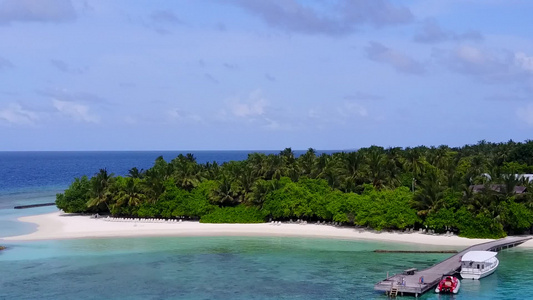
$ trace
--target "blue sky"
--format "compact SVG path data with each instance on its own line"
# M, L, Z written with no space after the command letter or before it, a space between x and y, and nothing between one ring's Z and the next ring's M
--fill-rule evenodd
M485 140L495 142L531 140L533 131L533 1L465 0L461 1L263 0L98 1L94 0L0 0L0 150L160 150L295 149L353 149L372 145L391 146L442 145L459 146Z

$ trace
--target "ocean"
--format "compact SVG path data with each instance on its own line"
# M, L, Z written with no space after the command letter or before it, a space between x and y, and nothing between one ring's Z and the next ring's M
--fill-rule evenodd
M383 294L373 291L373 285L390 273L396 273L410 267L425 268L449 256L445 254L374 253L374 249L423 250L438 250L442 247L409 244L345 240L269 237L173 237L80 239L68 240L22 242L1 241L1 237L23 234L35 230L35 226L15 221L20 216L56 211L53 206L14 211L13 205L53 202L56 194L66 188L75 176L92 175L102 168L119 175L124 175L132 167L148 169L159 154L169 161L181 152L151 152L0 152L0 244L8 247L0 253L0 299L249 299L388 299ZM533 251L525 248L515 248L499 252L500 265L494 274L479 281L463 280L460 293L452 296L427 293L419 299L529 299L533 289L527 280L533 277ZM245 159L248 151L193 151L199 162L214 161L220 162Z

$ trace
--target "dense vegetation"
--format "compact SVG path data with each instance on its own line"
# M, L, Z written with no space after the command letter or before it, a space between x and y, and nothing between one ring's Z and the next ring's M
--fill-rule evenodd
M202 222L238 222L249 223L275 220L304 219L310 221L331 221L370 227L379 230L385 229L426 228L439 232L456 231L462 236L494 238L531 231L533 223L533 185L516 174L533 173L533 141L498 143L481 142L474 145L467 145L460 148L440 147L386 148L374 146L356 151L317 155L313 148L297 158L289 147L276 155L253 153L244 161L233 161L222 164L212 163L198 164L192 154L180 155L168 163L160 156L149 170L131 169L126 177L115 176L102 169L91 178L77 178L65 192L57 195L56 205L66 212L99 212L120 216L198 219ZM516 192L516 187L526 187L525 191Z

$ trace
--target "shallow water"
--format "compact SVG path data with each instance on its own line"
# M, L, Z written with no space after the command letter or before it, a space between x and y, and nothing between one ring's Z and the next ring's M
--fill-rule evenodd
M447 257L447 254L418 254L374 253L373 249L411 249L412 245L375 242L294 238L205 237L155 237L147 238L92 239L14 243L8 244L9 249L0 254L0 270L9 270L8 276L2 276L0 280L0 290L6 299L165 299L387 299L384 295L373 291L373 285L385 277L387 272L394 273L409 267L425 268ZM518 248L501 252L499 256L501 263L496 273L480 281L464 281L460 293L454 296L427 294L420 299L526 299L533 290L523 279L533 277L533 271L525 265L533 261L533 251ZM432 249L436 248L416 246L417 249Z

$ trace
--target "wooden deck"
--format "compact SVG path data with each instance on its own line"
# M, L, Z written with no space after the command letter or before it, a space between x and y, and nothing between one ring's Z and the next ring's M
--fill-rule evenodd
M443 261L429 268L419 271L413 271L414 269L410 269L402 274L396 274L377 283L374 287L375 290L390 293L394 287L394 292L402 295L407 293L416 297L435 287L444 275L453 274L458 272L461 264L460 259L466 252L475 250L482 251L498 251L516 246L521 244L528 240L532 239L532 237L507 237L505 238L471 246ZM423 283L420 281L423 276Z

